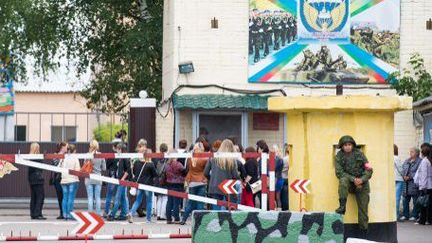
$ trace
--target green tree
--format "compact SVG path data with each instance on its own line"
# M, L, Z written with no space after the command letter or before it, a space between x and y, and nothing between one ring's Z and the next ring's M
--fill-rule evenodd
M108 124L101 125L93 129L93 138L100 142L111 142L115 137L116 133L122 129L128 132L128 125L126 124L118 124L106 123Z
M126 106L124 102L129 97L136 97L139 91L145 89L150 96L160 99L161 95L162 37L163 0L131 0L127 1L109 0L0 0L0 58L3 63L12 58L14 64L11 71L15 74L14 80L25 83L26 77L25 59L32 56L35 60L36 74L43 76L49 71L58 68L60 64L57 60L64 57L70 60L79 60L72 66L80 76L90 68L94 76L91 82L81 94L87 99L89 108L97 108L103 111L118 112Z
M408 68L404 69L402 73L396 72L390 75L389 79L393 88L395 89L399 95L407 95L412 96L414 101L422 99L432 95L432 75L426 69L424 64L424 60L419 53L414 53L410 58L408 62Z

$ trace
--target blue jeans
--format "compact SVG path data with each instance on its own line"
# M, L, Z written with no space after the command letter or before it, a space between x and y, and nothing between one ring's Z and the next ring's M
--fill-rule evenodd
M74 207L74 202L79 183L77 182L73 182L75 183L63 184L62 185L63 197L62 201L62 205L63 217L66 219L72 219L71 212L73 211Z
M219 200L227 201L227 199L224 195L218 194L210 194L209 197ZM212 210L225 210L225 207L217 205L212 205Z
M179 209L182 202L182 199L177 197L172 196L168 196L168 198L166 210L167 221L171 222L173 217L175 221L180 221ZM179 192L183 192L183 185L181 184L169 184L168 186L168 190L178 191Z
M397 181L395 182L396 198L396 218L399 219L400 215L400 201L403 188L404 181Z
M105 209L104 207L105 214L107 214L108 216L111 207L111 203L113 195L115 195L114 193L117 188L117 185L113 184L107 184L107 188L105 204Z
M86 187L88 199L88 210L89 212L94 211L94 204L95 206L97 215L101 215L101 184L87 184Z
M416 220L418 217L418 209L417 204L416 206L418 196L412 196L408 195L403 198L403 214L408 220L410 217L410 216L415 218ZM410 214L409 205L412 198L413 202L413 208L411 216Z
M115 197L115 200L113 208L110 214L110 217L114 218L121 204L121 210L120 217L126 217L126 216L129 212L129 208L128 210L129 204L127 194L127 187L123 186L118 186Z
M145 192L146 198L146 218L148 222L150 222L152 217L152 206L153 192L149 191L139 190L137 191L137 195L134 203L131 209L131 212L135 217L137 209L139 208L142 202L144 194Z
M236 196L234 203L240 204L241 200L241 196L242 190L241 183L242 182L238 181L237 182L234 186L235 190L239 193Z
M188 200L185 211L183 215L183 221L185 222L193 210L204 210L204 203L195 201L193 200ZM206 194L206 185L201 185L203 186L199 186L191 187L189 189L189 194L200 196L205 196Z
M284 211L288 211L289 207L289 194L288 185L288 181L287 179L283 179L283 186L282 186L280 198L281 198L282 210Z

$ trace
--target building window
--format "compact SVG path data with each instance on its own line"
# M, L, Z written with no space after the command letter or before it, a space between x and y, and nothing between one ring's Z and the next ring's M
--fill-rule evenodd
M77 131L77 127L75 126L52 126L51 129L51 141L56 142L62 141L69 142L76 142Z
M22 125L19 125L15 126L15 141L26 141L26 126Z

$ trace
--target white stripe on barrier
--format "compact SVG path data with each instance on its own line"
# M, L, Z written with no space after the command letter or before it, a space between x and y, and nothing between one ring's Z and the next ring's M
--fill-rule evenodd
M143 159L144 157L145 156L141 153L120 153L122 154L116 153L115 156L116 159Z
M275 171L269 171L269 191L270 191L274 192L275 190Z
M167 195L168 194L168 190L164 188L155 187L147 185L139 184L138 189L147 191L151 191L153 192Z
M93 235L93 239L96 240L114 240L114 236L112 235Z
M0 236L0 241L6 241L6 237L2 234Z
M62 168L57 166L49 165L41 163L22 159L20 155L16 155L15 157L15 161L17 164L21 164L26 165L31 167L35 167L40 169L49 170L54 172L63 173L68 173L68 169Z
M83 153L77 154L79 153L75 153L71 154L64 154L65 159L66 158L79 159L93 159L94 157L95 156L91 153Z
M103 177L103 181L111 184L119 185L119 180L115 178L107 177Z
M205 197L201 196L194 195L192 194L188 194L188 199L197 201L201 201L202 202L216 205L217 204L217 200L215 199Z
M262 154L261 169L261 175L265 175L267 172L268 154L264 153ZM267 193L262 192L261 201L261 209L263 210L267 210ZM267 185L270 183L266 183Z
M148 234L148 239L170 239L170 234L150 234L149 236Z
M19 158L25 159L42 160L44 159L44 155L42 154L16 154L21 157Z
M58 236L44 235L39 235L37 238L38 241L58 241L59 239L59 237Z

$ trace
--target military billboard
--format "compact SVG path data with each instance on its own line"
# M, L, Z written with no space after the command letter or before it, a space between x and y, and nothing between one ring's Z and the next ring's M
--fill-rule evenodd
M386 84L390 74L398 70L399 62L400 36L400 0L250 0L249 31L249 82L254 83L276 82L299 83L324 83L377 84Z

